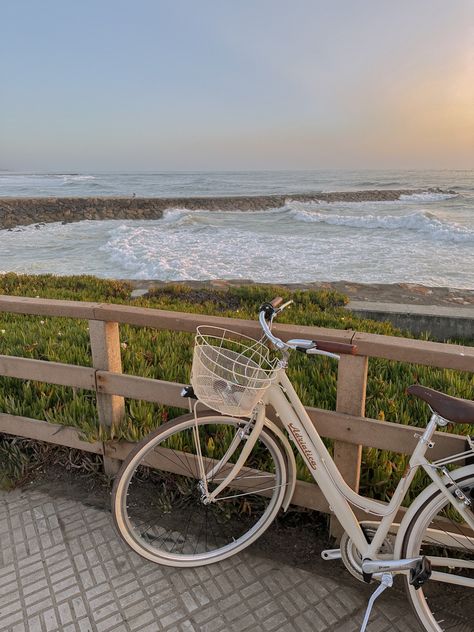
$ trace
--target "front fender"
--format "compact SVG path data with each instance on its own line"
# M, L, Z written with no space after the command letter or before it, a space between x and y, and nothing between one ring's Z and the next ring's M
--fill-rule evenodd
M287 511L294 493L296 482L296 463L294 454L290 444L287 438L280 428L273 422L267 418L265 418L264 424L279 440L283 449L284 449L287 459L288 484L282 504L284 511Z

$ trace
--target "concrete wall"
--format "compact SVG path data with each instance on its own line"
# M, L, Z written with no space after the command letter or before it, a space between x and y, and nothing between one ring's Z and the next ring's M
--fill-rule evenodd
M383 303L351 301L345 308L361 317L381 321L388 321L398 328L410 331L415 334L429 332L433 340L442 341L453 338L474 340L474 307L448 307Z

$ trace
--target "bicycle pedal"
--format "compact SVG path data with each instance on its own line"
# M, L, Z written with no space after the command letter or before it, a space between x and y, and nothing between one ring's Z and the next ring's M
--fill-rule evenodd
M430 560L424 555L417 564L415 568L411 569L410 574L410 583L417 590L430 578L432 570Z
M321 557L325 560L337 560L341 559L341 550L339 549L329 549L327 550L323 550L321 553Z

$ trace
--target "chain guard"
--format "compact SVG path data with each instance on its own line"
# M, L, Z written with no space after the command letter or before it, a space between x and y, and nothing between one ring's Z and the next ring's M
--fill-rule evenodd
M347 533L345 532L341 538L340 545L341 558L345 566L352 576L364 583L365 582L362 570L362 556ZM394 549L393 542L388 534L380 549L380 553L386 555L393 554ZM368 527L363 527L364 533L369 543L373 539L376 529Z

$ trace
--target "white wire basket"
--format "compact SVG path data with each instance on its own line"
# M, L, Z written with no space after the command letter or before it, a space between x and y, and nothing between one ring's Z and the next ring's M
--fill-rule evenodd
M234 416L250 416L256 405L261 399L265 391L275 379L279 368L279 357L272 357L270 350L261 342L233 331L211 326L199 326L196 333L191 378L191 383L197 398L209 407L223 414Z

